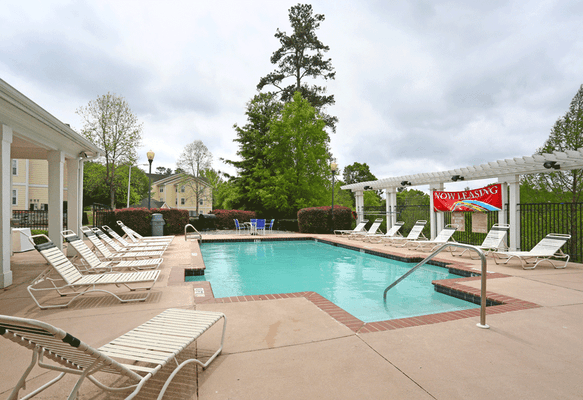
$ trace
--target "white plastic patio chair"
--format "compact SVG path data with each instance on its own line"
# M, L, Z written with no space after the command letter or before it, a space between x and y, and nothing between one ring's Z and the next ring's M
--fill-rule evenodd
M364 240L366 237L370 236L375 235L383 221L383 219L381 218L377 218L373 223L367 232L366 230L361 231L352 233L348 236L348 239L353 240Z
M562 252L561 248L572 236L568 234L551 233L541 240L534 248L529 251L497 251L491 252L497 265L500 261L504 260L503 265L509 262L511 258L516 258L520 260L523 269L533 269L542 262L547 261L556 269L561 269L566 267L569 260L570 256ZM554 258L566 261L561 266L556 266ZM534 266L527 266L533 262Z
M160 252L160 256L163 255L165 248L164 246L158 246L142 245L137 247L129 248L123 247L115 241L107 234L98 227L93 227L92 230L97 236L101 241L112 248L114 253L130 252L143 251L156 251Z
M450 242L455 243L455 240L453 240L453 235L459 226L455 224L448 224L439 233L434 240L430 240L410 241L405 244L405 247L412 250L433 251L444 244Z
M397 221L387 232L386 234L379 234L368 236L366 240L372 243L380 243L384 240L390 238L398 237L402 237L402 236L399 232L399 231L404 224L405 223L401 221Z
M123 222L118 220L117 223L122 229L130 240L135 243L144 242L155 242L157 241L172 242L175 236L173 235L160 236L146 237L142 236L132 229L126 226Z
M397 247L404 247L408 242L412 241L423 240L428 240L423 234L423 230L428 221L424 220L418 220L412 228L407 237L396 237L386 238L384 244Z
M365 227L368 222L366 219L361 222L352 230L334 230L334 234L338 235L342 235L344 236L363 231Z
M25 387L27 378L35 365L47 370L60 371L59 375L22 398L29 399L62 379L66 374L77 375L78 378L68 397L69 400L77 399L79 389L86 378L103 390L113 392L134 390L125 398L130 400L137 395L146 383L166 365L176 363L176 367L166 380L157 398L161 400L171 381L184 366L194 362L205 368L222 352L226 328L226 316L218 312L188 310L184 309L167 309L159 315L103 346L97 349L92 347L68 333L47 323L32 319L0 315L0 336L5 338L32 351L32 360L7 399L17 399L19 391ZM218 349L205 363L195 358L189 358L179 364L176 357L221 319L223 319L222 338ZM129 382L114 387L108 386L99 381L94 375L98 372L128 378Z
M103 225L102 228L109 236L120 244L124 248L132 250L130 251L134 251L153 250L151 251L161 250L165 251L170 243L166 242L146 243L148 242L140 243L128 242L121 236L111 228L107 225Z
M129 252L115 253L111 252L100 240L92 229L85 226L80 228L85 236L89 239L92 244L98 251L102 256L106 260L115 260L149 258L161 258L162 252L158 251Z
M30 241L49 264L50 266L31 282L27 289L29 293L40 309L59 308L66 307L79 296L93 292L104 292L113 296L123 303L128 302L145 301L148 297L151 289L160 275L160 270L156 270L133 272L90 274L83 275L79 271L63 253L47 236L42 234L29 237ZM63 304L53 305L41 305L34 294L51 292L55 291L62 297L71 295L75 297ZM123 299L112 292L104 289L106 285L119 287L123 286L130 291L143 290L149 291L146 295L138 298ZM149 286L133 287L134 284L149 284ZM56 271L57 277L52 277Z
M495 223L491 228L481 245L475 246L483 251L485 255L490 254L495 251L500 251L500 247L504 245L504 240L509 230L510 225L506 224L501 224ZM459 253L453 252L453 248L451 246L449 250L452 250L452 255L457 256L462 256L464 253L469 252L471 258L474 259L479 258L478 254L474 256L474 252L469 249L465 249Z
M82 239L71 230L66 230L61 232L61 234L67 243L70 243L77 252L81 261L74 264L80 271L90 273L95 273L110 272L114 270L123 269L139 270L148 269L157 269L163 261L163 258L138 260L116 261L101 261L97 256L85 243Z

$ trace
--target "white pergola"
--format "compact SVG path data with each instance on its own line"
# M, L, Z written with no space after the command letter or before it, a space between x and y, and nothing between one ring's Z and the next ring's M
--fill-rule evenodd
M508 222L504 211L500 211L498 215L499 223L510 223L509 242L509 249L514 250L519 250L520 226L518 222L518 206L520 202L519 179L520 175L551 172L559 169L563 171L583 168L583 147L576 151L554 152L550 154L545 154L512 158L495 161L489 163L444 171L407 175L346 185L340 187L355 192L357 214L360 222L364 217L364 209L363 194L365 190L385 190L386 196L386 214L388 228L396 222L396 214L390 211L396 209L397 201L396 195L398 187L411 186L429 185L430 199L430 210L431 236L433 239L444 226L443 214L434 211L433 202L433 191L439 191L444 190L444 183L454 181L453 176L466 181L488 179L497 179L503 188L503 204L508 204Z
M12 272L10 267L11 245L11 192L12 184L11 159L43 159L48 161L48 226L49 236L58 247L62 248L61 232L63 228L63 201L68 200L67 222L69 229L79 232L82 221L83 187L83 161L102 155L103 151L75 132L67 125L57 119L24 95L0 79L0 161L1 167L0 184L1 188L0 211L0 222L1 226L0 241L1 254L0 267L0 289L12 285ZM64 167L66 163L67 169L67 198L64 198Z

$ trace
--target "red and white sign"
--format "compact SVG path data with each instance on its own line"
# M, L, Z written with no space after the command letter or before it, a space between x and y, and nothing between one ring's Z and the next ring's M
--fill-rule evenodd
M502 184L496 184L483 188L457 192L433 191L434 211L462 211L475 212L498 211L502 210Z

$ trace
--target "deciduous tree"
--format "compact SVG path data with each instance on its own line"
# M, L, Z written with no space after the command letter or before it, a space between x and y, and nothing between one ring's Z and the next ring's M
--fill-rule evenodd
M104 182L108 189L110 206L115 209L116 201L116 190L120 183L116 178L118 166L126 163L134 164L137 159L137 149L141 143L141 137L142 125L132 111L124 98L115 94L108 93L99 97L95 100L90 101L87 106L80 108L75 112L83 118L83 125L81 132L85 137L99 147L104 150L104 156L102 162L105 166Z
M196 203L196 214L199 215L199 206L200 200L211 200L206 197L205 185L201 184L202 172L211 167L212 161L212 154L201 140L196 140L191 143L186 145L177 163L178 167L182 169L185 173L185 177L180 183L190 189L184 193L191 193ZM193 177L196 179L189 179Z

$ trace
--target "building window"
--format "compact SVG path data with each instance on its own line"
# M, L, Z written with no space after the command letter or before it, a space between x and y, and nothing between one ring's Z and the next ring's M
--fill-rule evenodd
M184 193L185 193L185 186L182 186L181 188L181 192Z
M16 189L13 189L12 192L12 205L17 205L18 203L18 193Z
M14 159L12 161L12 175L17 176L18 174L18 160Z
M159 190L160 193L163 193L164 192L164 188L162 185Z
M181 198L181 205L185 205L185 198Z
M200 200L199 203L201 206L205 203L204 202L203 200Z

